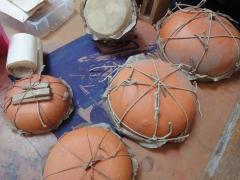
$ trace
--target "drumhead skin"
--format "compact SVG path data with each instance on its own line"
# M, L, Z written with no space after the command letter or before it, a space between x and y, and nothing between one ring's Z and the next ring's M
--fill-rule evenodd
M129 19L129 16L131 12L131 2L128 0L120 0L122 1L116 0L100 0L102 1L96 0L88 0L85 7L84 12L85 18L86 16L86 21L88 25L92 30L104 35L111 35L122 29L122 25L123 27Z
M100 1L96 0L84 0L82 10L82 16L85 23L89 32L93 34L94 40L111 39L119 39L125 34L130 31L135 27L136 23L137 15L136 8L136 4L134 0L104 0Z
M8 119L15 128L21 132L28 134L39 134L48 132L54 129L60 125L62 121L68 117L72 111L72 93L70 87L63 81L57 78L50 76L45 76L33 75L32 77L17 81L8 91L5 96L4 101L4 110L6 119ZM23 98L16 104L13 103L13 97L19 94L25 94L33 92L36 88L38 83L48 83L51 95L50 99L39 101L35 100L34 102L23 103ZM26 89L25 87L29 86L31 82L31 89Z
M131 64L128 64L117 73L112 80L106 92L106 102L107 110L118 130L122 133L127 135L131 138L138 140L140 143L144 142L152 145L142 145L148 147L157 147L169 141L175 141L180 137L188 134L189 127L193 120L196 112L196 97L195 90L193 86L182 72L169 64L158 60L146 59L148 60L137 61Z
M54 146L49 155L45 165L43 177L44 180L66 180L93 179L102 180L111 179L132 180L133 170L131 158L125 146L118 136L112 133L111 130L99 127L85 127L73 131L63 136L55 146Z
M172 63L186 65L185 69L190 72L190 75L196 76L195 79L203 79L217 81L228 77L239 68L240 56L240 37L239 32L224 15L219 14L207 9L199 9L187 8L171 14L164 20L159 29L159 45L162 56L163 59Z

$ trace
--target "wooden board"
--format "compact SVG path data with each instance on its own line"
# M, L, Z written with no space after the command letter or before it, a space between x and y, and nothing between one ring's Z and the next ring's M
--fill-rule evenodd
M140 12L140 18L147 21L152 24L154 24L164 16L167 11L169 6L170 6L171 0L143 0L141 5Z

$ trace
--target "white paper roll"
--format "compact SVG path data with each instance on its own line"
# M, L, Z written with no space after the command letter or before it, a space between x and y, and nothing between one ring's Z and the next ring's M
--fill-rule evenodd
M41 73L42 68L43 64L43 53L42 44L39 38L37 38L29 34L23 33L19 33L11 37L9 45L9 48L7 60L7 64L6 66L8 73L17 78L25 78L30 76L35 73Z

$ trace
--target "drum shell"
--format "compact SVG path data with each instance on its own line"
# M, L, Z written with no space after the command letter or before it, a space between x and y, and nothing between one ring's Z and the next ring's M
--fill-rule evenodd
M69 133L65 134L53 148L50 153L46 162L43 175L46 180L63 179L78 179L86 173L86 179L90 178L90 176L93 172L93 168L89 168L89 169L85 171L84 168L77 168L70 171L67 171L51 176L48 175L56 171L65 169L71 167L79 166L83 165L81 159L85 162L89 162L94 154L96 154L96 159L98 159L100 163L93 163L95 169L104 174L112 179L127 179L131 180L133 177L133 163L130 155L129 155L127 147L123 144L118 136L112 133L111 129L104 128L97 125L92 126L94 127L85 127L77 129ZM97 179L105 179L101 174L94 171L94 177ZM115 154L117 151L117 157L113 157L104 161L100 160ZM100 142L101 144L99 148ZM77 156L73 156L73 154Z
M186 65L185 70L189 71L192 79L207 80L211 80L216 81L230 77L233 73L239 69L240 55L240 36L239 32L226 17L211 11L212 10L194 9L188 9L176 11L168 16L164 20L160 22L159 35L159 40L158 42L160 51L163 59L172 63ZM195 68L197 68L195 72Z
M137 85L118 86L120 82L127 80L133 69L125 67L117 73L112 80L105 94L106 102L105 107L111 117L112 121L120 132L140 142L146 142L150 144L145 146L150 147L158 147L158 145L155 146L154 143L158 143L158 140L154 140L154 132L156 125L155 119L156 97L156 86L140 99L140 101L138 98L148 90L149 86ZM175 72L164 81L165 87L169 85L180 88L187 89L187 91L176 89L172 89L164 90L164 88L160 90L159 103L159 112L156 135L156 139L164 136L169 133L169 123L171 123L173 127L170 135L166 139L165 143L168 142L168 138L175 138L182 134L184 134L186 129L189 129L192 122L195 116L196 110L196 97L195 90L184 74L175 68L168 64L160 61L156 61L156 65L160 78L163 78L170 73ZM156 75L152 60L141 60L143 61L135 62L130 65L145 73L155 76ZM151 84L152 82L149 78L139 73L133 73L132 80L134 82L140 82L143 84ZM114 87L119 87L115 90L110 91ZM133 105L132 110L127 109ZM185 118L187 114L188 120ZM173 100L171 96L175 97ZM137 98L138 100L139 101L135 102Z
M4 104L5 110L4 112L6 119L10 121L14 128L16 128L20 132L26 134L39 134L46 133L56 128L61 124L63 120L67 119L73 109L72 104L72 92L69 86L64 81L54 77L50 76L41 76L41 83L47 82L50 84L49 86L51 90L51 98L50 100L35 102L14 105L11 100L14 95L25 92L22 88L18 88L28 85L31 80L31 83L39 82L39 75L33 75L32 77L17 81L6 93L4 99ZM64 101L62 98L67 92L68 96ZM42 120L46 127L41 123L40 116Z

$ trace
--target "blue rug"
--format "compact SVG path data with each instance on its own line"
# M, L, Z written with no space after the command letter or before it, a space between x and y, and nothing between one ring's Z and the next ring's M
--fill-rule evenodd
M73 100L74 106L74 111L69 119L64 122L58 129L53 132L58 137L62 136L66 132L70 131L74 128L84 123L100 123L104 122L110 125L110 121L106 113L102 107L102 100L101 98L107 86L107 81L102 81L107 75L115 69L114 67L104 68L106 69L101 69L97 72L90 72L89 70L93 68L105 66L116 66L122 64L127 60L128 56L133 55L131 52L126 55L105 55L101 54L95 45L90 35L86 35L47 55L44 58L46 66L45 74L49 74L64 79L67 83L71 85L73 92L74 96ZM146 48L146 52L154 53L156 49L156 45L150 45Z

